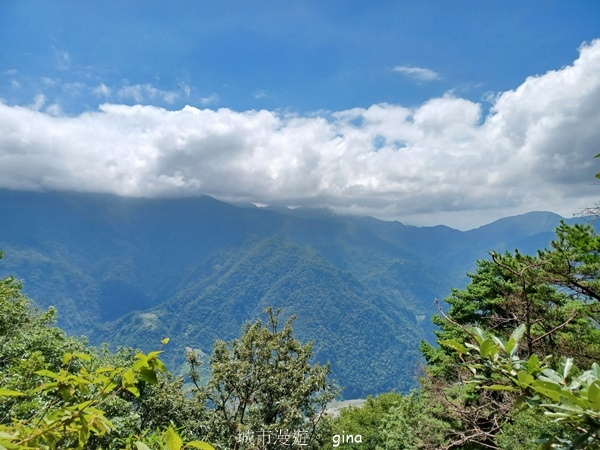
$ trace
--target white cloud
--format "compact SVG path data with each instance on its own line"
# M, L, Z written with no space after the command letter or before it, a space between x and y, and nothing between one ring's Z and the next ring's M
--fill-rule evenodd
M34 111L38 111L42 109L46 102L46 97L41 94L37 94L35 98L33 103L28 107Z
M55 116L43 110L43 97L29 108L0 104L0 187L16 189L52 189L106 192L132 196L183 196L207 194L223 199L273 204L328 206L342 212L353 212L415 223L446 223L465 228L503 215L541 209L569 215L595 203L600 191L593 183L598 161L593 159L600 146L600 40L581 48L580 57L570 66L528 79L514 90L496 95L491 112L483 118L481 104L449 95L431 100L415 108L386 104L304 117L265 111L238 112L227 109L199 109L188 106L175 112L153 106L104 104L99 110L73 117ZM147 85L135 85L118 94L132 99L164 96L164 92Z
M189 98L191 94L192 88L188 84L184 82L180 82L178 85L180 89L184 96L184 97Z
M92 91L94 94L102 97L107 98L111 96L112 92L111 88L106 85L102 82L101 84L94 88Z
M418 81L431 81L440 80L442 77L436 72L430 69L404 65L402 66L396 66L392 68L392 71L396 72Z
M211 105L219 102L220 99L218 94L214 93L213 93L209 95L210 96L200 98L200 103L205 106Z
M257 90L252 93L252 97L257 100L263 99L265 98L269 98L270 96L267 90L262 89L258 89L260 90Z
M66 70L70 67L71 63L71 58L68 52L63 50L61 50L55 47L53 47L56 63L56 67L61 70Z
M173 104L178 99L180 95L178 92L159 89L150 84L144 84L128 85L121 87L117 93L118 97L123 100L132 100L138 103L146 103L149 101L154 101L158 100L163 101L169 104Z

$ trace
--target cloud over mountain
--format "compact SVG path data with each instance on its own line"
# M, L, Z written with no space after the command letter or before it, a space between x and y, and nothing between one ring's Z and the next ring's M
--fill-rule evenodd
M189 106L175 112L153 106L102 104L98 111L69 116L25 107L0 104L0 188L28 190L73 190L115 193L130 196L188 196L206 194L227 200L300 205L328 206L343 212L356 212L420 223L445 222L456 225L532 209L546 209L569 215L595 202L599 192L593 182L600 137L600 41L581 46L579 58L570 66L526 79L517 89L497 94L490 112L484 115L481 104L447 94L412 108L381 103L364 108L302 116L270 111L244 111L200 109Z

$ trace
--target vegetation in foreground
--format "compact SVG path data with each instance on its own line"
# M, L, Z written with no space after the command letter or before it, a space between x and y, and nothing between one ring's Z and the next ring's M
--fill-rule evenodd
M54 325L54 310L36 311L21 291L21 284L11 277L0 280L0 449L114 449L326 449L359 445L361 449L385 450L408 449L600 449L600 277L600 239L589 225L571 225L561 224L549 248L532 255L490 252L490 259L479 261L466 289L453 291L446 300L449 310L434 317L439 347L422 342L421 349L426 362L418 389L409 394L389 393L368 399L363 407L342 410L338 417L326 417L324 408L339 392L328 380L329 367L311 363L312 347L293 338L292 317L280 328L278 312L268 308L266 324L259 320L244 326L241 337L230 342L217 342L210 363L210 375L207 383L200 383L198 355L190 348L186 353L192 387L166 371L158 350L146 354L122 347L116 354L69 336Z
M68 336L54 325L54 310L38 312L21 292L21 284L12 278L0 279L0 445L0 449L84 449L171 449L194 448L206 449L279 448L318 448L322 439L321 424L326 406L338 393L328 381L329 367L311 364L312 348L310 344L302 345L292 334L292 317L280 328L278 312L267 309L268 323L259 320L245 326L241 338L228 343L217 341L210 363L211 375L207 383L199 384L198 367L200 362L192 349L188 349L187 355L193 387L187 388L181 379L169 373L160 359L161 350L144 354L125 347L112 354L105 348L94 348L79 339ZM166 337L161 344L169 344Z
M146 354L122 347L116 354L69 336L54 325L54 310L36 311L13 278L3 279L0 284L0 448L12 449L29 448L208 448L237 449L331 448L354 446L376 450L415 449L471 449L600 448L600 368L597 363L600 352L600 239L589 225L561 225L550 247L534 256L518 253L490 254L490 259L480 261L466 289L453 291L446 300L449 312L434 316L439 346L422 343L421 349L426 361L419 388L409 394L389 393L368 399L364 406L342 410L338 417L325 417L325 407L339 393L328 380L329 367L311 363L312 347L293 338L292 318L280 326L278 311L267 310L267 320L246 324L239 339L216 343L210 363L210 378L203 384L197 371L201 363L193 349L187 351L191 385L167 372L157 351Z
M350 408L330 423L335 432L362 432L369 437L361 447L375 450L414 449L559 449L600 448L600 368L597 363L600 355L600 239L589 225L568 226L561 223L550 247L534 256L523 255L517 251L500 255L492 252L489 260L478 261L477 271L469 276L471 281L464 290L454 290L446 300L449 309L432 318L439 328L437 334L439 346L422 343L421 348L426 361L419 389L407 395L387 394L370 399L363 408Z

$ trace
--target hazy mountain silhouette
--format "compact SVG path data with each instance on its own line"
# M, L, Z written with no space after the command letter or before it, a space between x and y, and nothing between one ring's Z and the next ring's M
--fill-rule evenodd
M327 210L298 208L294 210L235 206L208 197L175 199L143 199L81 193L35 193L0 190L0 248L6 253L0 271L25 280L25 291L41 306L57 306L60 325L72 333L88 335L94 344L103 341L152 349L166 336L171 338L165 358L175 368L181 361L185 345L210 354L214 340L238 337L242 323L259 318L266 306L281 307L285 317L296 314L295 332L303 340L312 340L319 361L330 361L335 377L345 388L346 398L410 387L419 359L418 346L420 339L433 337L429 316L435 312L433 299L446 297L451 287L462 287L477 258L485 258L488 251L520 250L530 253L549 244L561 216L543 211L503 219L464 233L444 226L416 227L364 217L338 216Z

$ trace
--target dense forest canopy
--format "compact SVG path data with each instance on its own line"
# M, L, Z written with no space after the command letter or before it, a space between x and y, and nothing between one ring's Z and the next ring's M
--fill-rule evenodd
M369 398L363 407L344 409L338 417L325 414L327 404L338 392L329 379L330 368L314 364L311 344L301 344L292 334L293 317L280 326L279 312L267 309L267 320L246 324L239 339L217 342L209 362L210 376L205 384L198 374L200 358L191 347L186 353L191 384L167 372L159 358L160 352L140 353L126 347L114 353L69 336L54 325L55 311L37 311L21 292L22 284L10 276L0 283L0 324L1 444L6 448L146 448L163 448L166 441L219 448L288 448L292 442L299 448L331 448L359 443L364 448L380 449L525 448L596 448L600 431L600 369L597 364L600 351L600 239L589 224L562 225L558 227L552 245L532 256L517 252L490 253L490 259L480 260L465 289L456 289L444 300L450 307L434 317L439 345L420 344L426 363L418 388L410 394L391 393ZM168 347L168 338L156 344ZM262 443L256 440L260 430Z

